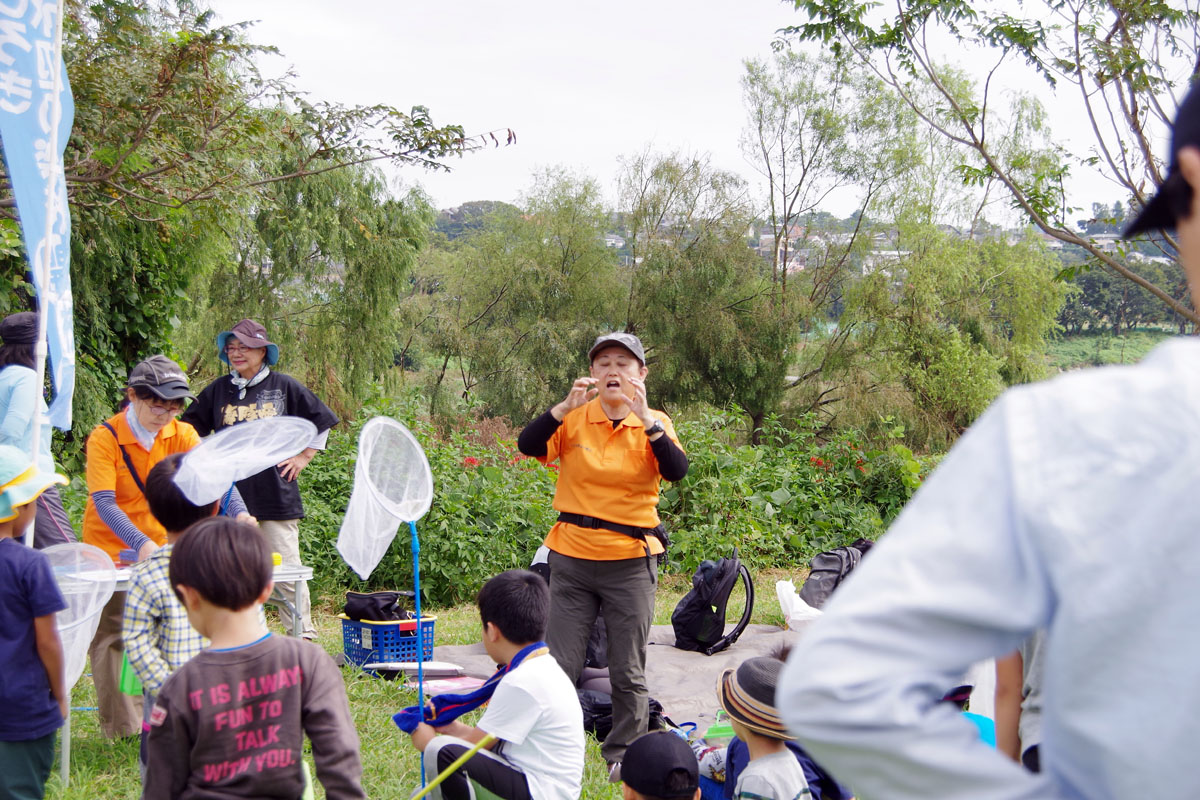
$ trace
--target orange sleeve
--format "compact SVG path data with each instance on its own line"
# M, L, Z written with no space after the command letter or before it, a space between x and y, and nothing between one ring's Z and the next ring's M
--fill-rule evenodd
M99 491L116 491L116 464L118 457L118 444L113 434L102 426L97 426L87 439L86 480L87 490L89 494Z

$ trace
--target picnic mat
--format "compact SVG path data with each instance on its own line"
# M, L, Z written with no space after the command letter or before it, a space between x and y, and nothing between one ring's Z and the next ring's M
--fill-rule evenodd
M715 713L718 707L715 688L718 675L725 669L734 668L744 660L754 656L770 654L783 645L795 641L799 633L770 625L750 624L734 645L712 656L676 649L673 645L675 638L671 625L653 625L650 631L646 670L649 694L663 705L664 713L678 724L696 721L701 732L715 720ZM466 674L477 677L488 677L495 671L495 665L487 655L481 643L465 646L436 646L433 655L435 660L452 662L463 666Z

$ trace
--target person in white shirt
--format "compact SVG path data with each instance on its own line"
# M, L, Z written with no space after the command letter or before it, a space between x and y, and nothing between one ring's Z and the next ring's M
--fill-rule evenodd
M1157 798L1200 798L1200 774L1192 755L1200 734L1200 627L1200 502L1200 341L1188 337L1164 343L1139 365L1068 373L1044 384L1011 389L985 413L951 451L861 566L851 575L794 650L781 679L778 701L784 720L815 759L850 782L860 798L972 798ZM1035 629L1046 628L1039 776L980 742L972 726L948 704L936 702L944 687L974 661L1013 652ZM1192 89L1180 106L1173 131L1169 176L1124 235L1173 228L1195 308L1200 308L1200 213L1194 189L1200 185L1200 90Z
M431 797L449 800L467 800L474 797L471 781L504 800L575 800L580 794L585 751L582 712L575 688L541 640L545 632L549 609L549 593L544 579L528 570L509 570L490 579L479 592L478 601L483 627L483 644L489 656L498 664L513 665L499 682L477 727L456 721L435 729L422 721L411 734L414 746L424 753L427 766L440 773L488 734L496 737L432 792Z

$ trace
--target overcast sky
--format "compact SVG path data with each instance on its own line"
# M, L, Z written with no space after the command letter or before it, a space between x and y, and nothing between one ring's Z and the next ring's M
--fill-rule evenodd
M647 149L711 154L714 165L757 179L737 144L745 117L739 82L745 57L769 57L777 29L801 21L791 4L772 0L609 0L603 4L541 0L426 2L391 0L209 0L222 23L257 20L249 35L255 43L276 45L283 56L266 58L260 67L271 76L293 68L296 86L316 98L352 104L386 103L406 111L416 104L428 106L437 124L459 123L471 134L511 127L519 138L516 146L484 150L450 162L453 172L443 175L410 168L398 173L402 181L422 184L439 209L471 200L518 201L539 169L559 165L597 179L614 202L618 159ZM1047 103L1056 137L1087 141L1078 116L1062 98ZM1110 201L1120 196L1112 186L1095 180L1075 180L1076 204L1089 207L1092 200ZM852 197L826 209L843 217L854 210Z
M737 145L744 118L739 82L744 57L769 57L775 31L797 19L791 7L774 0L609 0L603 3L550 2L546 0L427 2L378 0L210 0L222 23L258 19L250 34L256 43L277 45L284 57L267 59L260 66L271 75L294 67L297 86L318 98L358 104L385 103L406 111L415 104L428 106L437 124L459 123L471 134L509 127L519 136L517 146L481 151L452 162L453 172L447 175L413 169L402 172L403 180L422 183L439 209L478 199L516 201L538 169L559 164L596 178L613 199L618 158L647 148L711 153L715 165L753 176Z

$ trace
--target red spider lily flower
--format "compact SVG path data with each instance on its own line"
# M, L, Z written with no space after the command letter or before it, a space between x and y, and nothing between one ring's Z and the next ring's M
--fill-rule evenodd
M467 467L472 468L479 466L481 462L478 458L468 456L463 459L463 465Z

